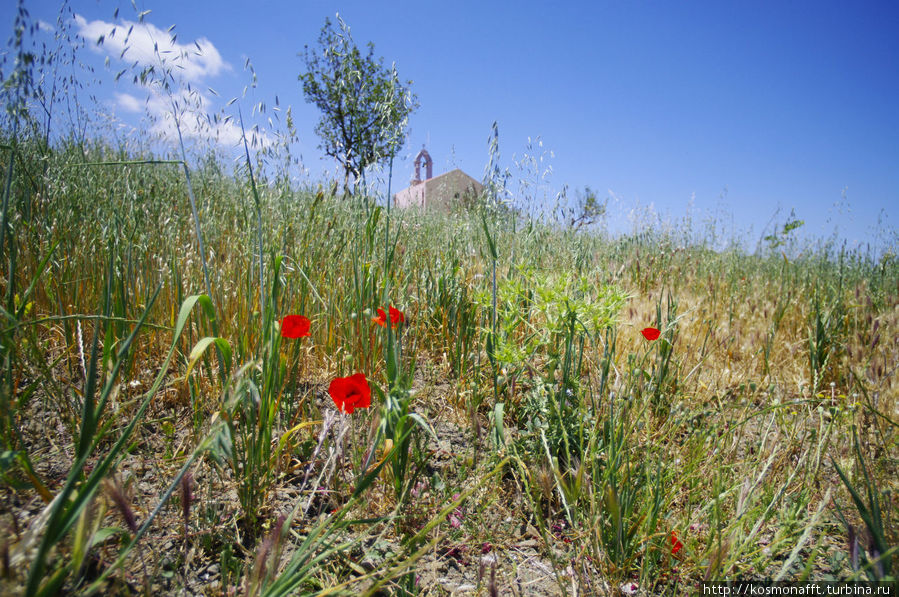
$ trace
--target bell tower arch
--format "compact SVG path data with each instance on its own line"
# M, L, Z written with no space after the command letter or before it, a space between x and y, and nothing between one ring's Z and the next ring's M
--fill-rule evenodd
M422 182L421 175L421 167L423 163L425 166L425 181L433 177L433 163L432 159L427 151L424 147L422 149L417 155L414 162L415 168L415 173L412 181L413 185Z

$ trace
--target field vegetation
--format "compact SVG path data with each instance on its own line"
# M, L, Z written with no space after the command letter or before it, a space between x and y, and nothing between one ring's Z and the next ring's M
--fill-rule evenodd
M51 135L36 67L22 59L4 73L8 109L0 142L4 176L0 249L0 479L0 593L34 595L139 593L233 595L344 594L682 595L694 593L704 579L897 579L899 288L895 235L879 250L796 238L797 217L782 222L752 252L691 221L668 228L648 219L623 236L605 233L595 196L582 201L581 212L538 216L523 207L537 198L505 194L504 177L491 168L481 202L447 211L394 210L375 187L300 184L278 174L277 164L292 162L286 145L230 162L213 152L161 151L68 130Z

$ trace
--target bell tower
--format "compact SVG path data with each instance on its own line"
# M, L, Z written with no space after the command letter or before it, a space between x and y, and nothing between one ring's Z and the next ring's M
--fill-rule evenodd
M415 172L413 180L411 182L412 186L422 182L421 175L421 167L423 162L425 166L425 173L426 175L424 180L427 180L433 177L433 162L428 152L424 147L422 149L417 155L415 159Z

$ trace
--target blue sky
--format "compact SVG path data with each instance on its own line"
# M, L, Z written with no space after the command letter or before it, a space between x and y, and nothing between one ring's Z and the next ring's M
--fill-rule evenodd
M487 141L493 121L499 122L501 165L509 169L515 187L521 178L538 184L537 199L550 203L565 184L570 192L588 185L610 203L610 229L627 230L632 209L679 223L690 210L695 227L711 218L752 247L773 218L782 225L794 208L806 235L831 236L836 226L848 242L895 243L895 235L876 238L879 218L895 230L899 193L899 5L894 2L645 2L641 1L400 3L396 2L178 2L145 0L136 4L159 41L172 24L180 45L198 42L205 55L185 63L184 76L199 92L204 110L236 115L236 105L224 106L228 99L241 95L250 78L243 65L248 57L257 71L258 86L238 102L245 114L260 100L271 109L277 94L282 110L291 105L300 140L295 147L310 180L317 181L335 171L334 163L322 159L313 130L320 114L304 101L297 76L303 69L302 46L314 45L325 18L339 11L359 45L373 41L377 55L395 63L402 79L410 79L422 107L411 117L409 139L395 168L393 189L403 188L411 176L413 155L426 143L438 173L457 167L480 179L488 159ZM124 77L115 85L111 77L125 66L113 41L91 49L99 30L138 19L130 2L84 1L72 8L81 17L74 27L90 39L82 55L102 69L108 55L111 67L96 95L122 121L135 123L149 93ZM53 25L59 11L58 2L27 2L32 17ZM235 131L220 131L224 146L234 149ZM12 6L0 8L5 23L12 24ZM141 60L136 48L127 57Z

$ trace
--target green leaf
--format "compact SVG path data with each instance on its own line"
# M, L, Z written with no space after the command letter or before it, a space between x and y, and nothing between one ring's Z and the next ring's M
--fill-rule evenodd
M226 373L230 371L231 366L232 350L229 342L223 338L219 337L204 337L194 346L190 353L188 367L185 374L185 378L189 377L196 363L205 352L210 345L215 344L223 356L225 361L225 367Z
M483 229L485 233L491 258L495 261L498 259L498 255L495 243L493 238L490 232L486 219L486 215L482 213L482 221Z
M422 417L417 413L409 413L407 416L413 420L417 424L425 430L435 441L440 441L436 433L428 422Z
M118 535L123 535L127 536L127 533L122 529L115 527L103 527L96 532L92 537L90 543L90 548L92 548L103 543L111 537Z
M505 445L504 440L504 429L503 425L504 409L504 403L500 402L495 404L492 414L492 421L491 436L495 449L500 450Z

